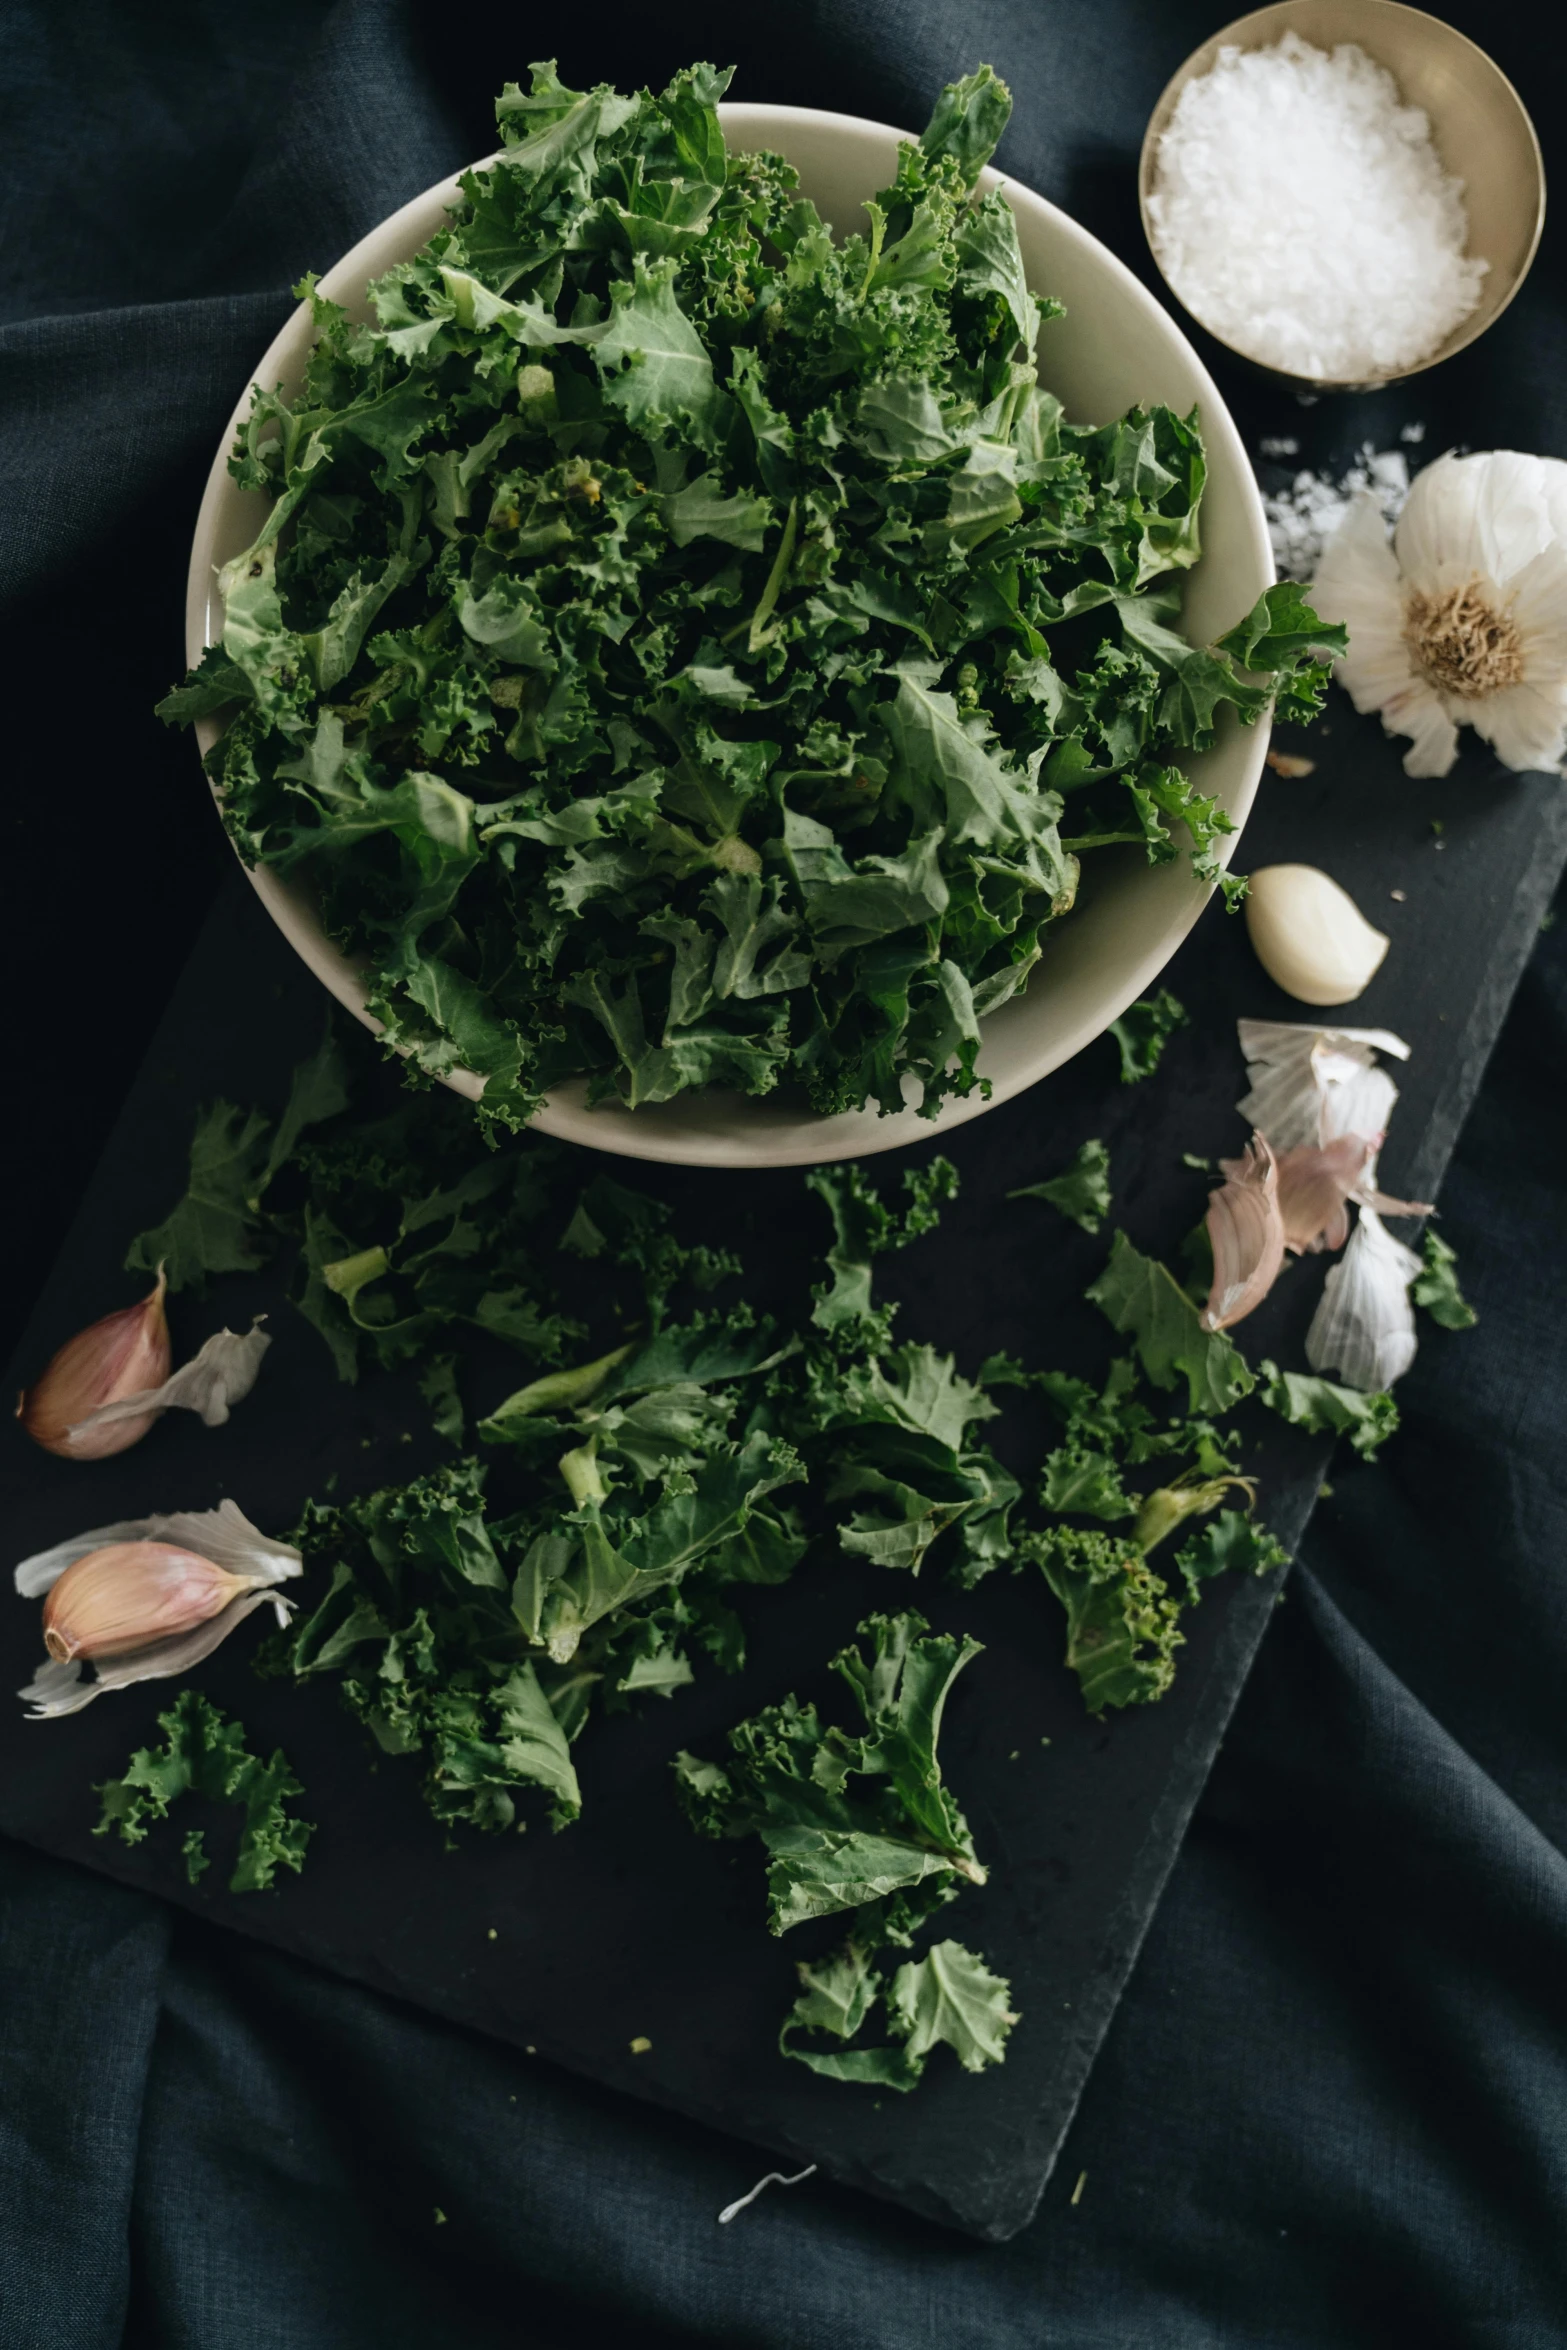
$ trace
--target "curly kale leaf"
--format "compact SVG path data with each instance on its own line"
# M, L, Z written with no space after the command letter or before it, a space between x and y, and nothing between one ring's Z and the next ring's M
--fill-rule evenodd
M1098 1715L1107 1707L1152 1702L1164 1694L1175 1677L1175 1654L1186 1637L1178 1628L1180 1603L1150 1568L1137 1542L1060 1525L1024 1537L1018 1546L1019 1564L1036 1564L1067 1615L1066 1663L1079 1679L1088 1712Z
M122 1778L97 1786L103 1804L95 1834L117 1833L127 1845L143 1841L151 1824L166 1818L172 1804L187 1793L242 1808L243 1818L229 1890L236 1893L271 1889L279 1867L300 1871L313 1826L289 1813L289 1802L304 1791L280 1750L266 1762L248 1750L242 1725L228 1718L201 1693L187 1687L157 1720L164 1744L137 1751ZM182 1845L189 1881L194 1885L208 1864L201 1830L192 1830Z
M271 501L258 539L222 571L223 639L161 708L174 723L228 714L208 764L241 854L309 884L332 934L366 963L371 1005L413 1078L482 1074L476 1117L490 1136L521 1126L567 1080L637 1108L703 1088L804 1087L816 1111L938 1109L979 1086L982 1020L1028 984L1051 925L1071 913L1083 854L1128 837L1214 877L1230 818L1180 772L1223 706L1299 710L1319 688L1325 632L1293 588L1275 590L1215 647L1186 640L1175 585L1198 556L1206 465L1196 417L1139 407L1104 427L1071 426L1038 375L1039 327L1058 307L1031 292L1005 194L972 194L1012 103L988 66L951 85L858 226L837 243L779 156L729 154L716 110L729 76L695 64L658 93L568 89L549 65L497 101L503 154L465 179L451 221L371 287L368 324L304 284L316 334L298 399L258 387L230 463L237 483Z
M1004 2060L1008 2034L1020 2019L1010 2006L1010 1985L964 1945L948 1938L898 1969L886 1998L886 2028L898 2036L891 2045L821 2046L822 2039L848 2044L865 2025L886 1987L865 1950L851 1939L833 1958L816 1965L801 1961L797 1970L803 1988L780 2030L780 2051L826 2077L906 2092L919 2084L929 2056L938 2045L950 2045L964 2069L975 2073Z
M209 1274L256 1271L271 1255L270 1236L250 1203L268 1166L270 1123L258 1110L245 1111L220 1099L199 1112L191 1146L187 1188L182 1199L161 1224L135 1237L125 1258L126 1269L155 1272L163 1266L170 1290L203 1289Z
M1092 1235L1098 1232L1111 1207L1108 1149L1101 1139L1092 1138L1082 1144L1067 1168L1060 1175L1007 1192L1007 1198L1040 1198Z
M425 1795L437 1817L496 1829L514 1822L517 1790L528 1784L545 1789L557 1828L578 1816L580 1797L565 1732L516 1627L508 1544L494 1540L482 1508L483 1471L469 1462L337 1508L310 1505L296 1535L312 1562L331 1563L330 1584L312 1614L269 1642L271 1668L302 1678L336 1671L345 1701L387 1754L420 1753L426 1764Z
M1184 1008L1168 990L1161 990L1155 997L1133 1003L1108 1029L1119 1047L1122 1083L1135 1083L1153 1074L1159 1065L1170 1037L1190 1019Z
M852 1691L865 1729L857 1735L828 1724L793 1696L730 1731L730 1759L722 1767L683 1752L675 1762L676 1784L692 1826L714 1838L758 1835L768 1856L769 1923L776 1934L812 1918L852 1910L850 1936L834 1958L798 1967L802 1991L780 2030L780 2050L827 2077L907 2090L917 2085L932 2049L945 2042L971 2072L1002 2060L1013 2015L1008 1985L964 1946L948 1940L900 1966L885 1999L893 2045L853 2045L887 1988L872 1959L878 1944L903 1945L967 1883L985 1882L965 1819L942 1779L937 1753L944 1707L957 1676L980 1650L976 1642L931 1635L922 1617L870 1617L858 1630L870 1646L843 1650L833 1666Z
M1348 1434L1353 1448L1364 1459L1370 1460L1399 1426L1399 1409L1391 1393L1360 1391L1311 1374L1280 1371L1270 1360L1260 1364L1260 1401L1292 1424L1314 1434Z
M1116 1330L1131 1335L1145 1374L1156 1387L1170 1391L1184 1378L1191 1413L1224 1413L1254 1388L1255 1376L1225 1332L1206 1329L1199 1309L1162 1263L1139 1253L1123 1232L1116 1231L1107 1268L1085 1294L1100 1307Z
M980 1650L978 1642L929 1634L925 1620L913 1613L867 1619L858 1631L872 1643L869 1654L851 1647L834 1659L834 1668L851 1689L866 1728L858 1736L822 1722L815 1707L789 1697L729 1732L730 1760L720 1767L684 1753L675 1761L677 1784L691 1823L710 1837L759 1836L768 1855L769 1924L775 1934L812 1917L888 1903L879 1920L886 1937L905 1941L915 1925L956 1894L962 1881L984 1883L967 1823L941 1778L937 1754L942 1715L953 1681Z
M809 1172L805 1183L826 1203L833 1223L833 1241L825 1256L831 1280L813 1291L812 1323L829 1334L843 1331L859 1341L867 1337L872 1324L885 1335L891 1312L872 1309L872 1264L876 1256L898 1248L936 1228L942 1204L958 1195L958 1172L946 1158L937 1157L924 1169L907 1171L903 1181L909 1203L901 1215L886 1203L857 1162Z
M1458 1330L1473 1327L1479 1317L1461 1294L1456 1272L1457 1256L1453 1248L1428 1226L1423 1240L1423 1266L1411 1285L1410 1295L1443 1329Z
M1177 1552L1174 1563L1183 1577L1189 1598L1194 1602L1200 1597L1201 1584L1217 1574L1233 1571L1264 1575L1288 1564L1288 1554L1275 1538L1244 1513L1226 1509L1213 1518Z

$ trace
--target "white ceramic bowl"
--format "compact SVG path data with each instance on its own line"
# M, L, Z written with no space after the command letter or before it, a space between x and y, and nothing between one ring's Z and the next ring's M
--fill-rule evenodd
M1209 894L1184 859L1151 869L1135 851L1109 850L1086 859L1080 904L1054 929L1027 991L986 1020L979 1065L992 1091L944 1103L939 1121L865 1111L814 1118L800 1096L753 1098L712 1090L634 1112L614 1104L589 1110L583 1080L554 1090L535 1122L541 1131L622 1155L675 1163L736 1167L824 1162L874 1153L929 1138L1007 1100L1078 1053L1150 987L1194 923ZM980 191L1006 183L1031 288L1064 300L1067 315L1041 330L1040 373L1075 422L1104 423L1138 401L1199 409L1208 455L1201 561L1187 578L1185 627L1207 641L1240 619L1274 578L1264 513L1244 447L1214 384L1175 322L1109 251L1055 206L987 170ZM739 104L720 108L731 147L780 151L799 171L803 190L841 234L855 227L863 202L894 178L899 132L881 124L813 109ZM225 469L228 450L248 408L248 393L223 437L200 509L189 575L186 644L192 665L222 628L215 571L254 539L266 508L259 494L238 491ZM321 292L366 318L366 285L428 240L461 195L456 178L425 191L370 233L321 279ZM266 907L298 953L349 1012L373 1029L359 972L325 935L307 892L260 866L250 876ZM1216 746L1187 768L1241 825L1252 803L1267 743L1266 724L1245 730L1226 709ZM257 380L296 389L312 336L303 304L260 360ZM457 1072L447 1082L474 1097L481 1081ZM198 729L205 751L218 731L208 722Z

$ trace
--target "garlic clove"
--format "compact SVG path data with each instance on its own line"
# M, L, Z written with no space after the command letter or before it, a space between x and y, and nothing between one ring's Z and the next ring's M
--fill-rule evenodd
M164 1309L166 1280L161 1267L153 1291L136 1305L107 1316L65 1343L55 1354L32 1387L21 1394L15 1411L26 1433L43 1448L70 1459L100 1459L125 1450L146 1433L157 1413L152 1411L86 1429L80 1425L102 1407L159 1387L168 1378L172 1349Z
M1362 994L1387 954L1390 939L1370 926L1348 894L1327 874L1310 866L1283 864L1252 873L1245 911L1252 946L1265 970L1285 992L1308 1004L1328 1006L1350 1002Z
M14 1570L14 1587L20 1597L31 1598L46 1594L73 1563L93 1552L114 1544L148 1540L190 1549L240 1577L249 1586L271 1585L299 1575L303 1570L300 1550L262 1535L230 1497L210 1511L167 1513L98 1527L21 1561Z
M165 1543L141 1540L110 1545L79 1558L59 1577L47 1596L43 1611L43 1638L50 1657L58 1663L117 1658L198 1628L249 1588L246 1581L195 1552Z
M1284 752L1270 748L1265 755L1266 764L1275 772L1287 780L1299 780L1307 778L1315 772L1316 762L1309 758Z
M94 1679L80 1678L80 1661L50 1661L41 1666L33 1681L18 1693L31 1708L29 1719L57 1718L80 1711L104 1692L146 1680L176 1678L212 1653L256 1608L271 1605L281 1629L288 1623L294 1604L273 1589L255 1589L246 1591L198 1627L96 1665Z
M1267 1139L1256 1133L1241 1160L1220 1160L1226 1183L1211 1194L1206 1222L1213 1256L1213 1280L1202 1323L1209 1330L1225 1329L1249 1314L1266 1298L1284 1263L1285 1231L1279 1204L1277 1163Z
M150 1418L176 1407L195 1410L209 1428L226 1424L232 1407L249 1395L259 1373L261 1361L271 1341L261 1328L259 1316L249 1332L241 1336L225 1329L210 1337L195 1356L159 1386L101 1406L71 1427L70 1437L77 1441L99 1429L144 1415Z
M283 1626L294 1606L275 1586L303 1572L299 1550L264 1536L230 1499L213 1511L169 1514L97 1528L19 1563L13 1578L22 1597L48 1595L42 1619L49 1659L21 1694L37 1719L76 1712L106 1690L146 1679L174 1677L209 1654L259 1606L270 1605ZM95 1677L83 1680L82 1667L91 1661Z

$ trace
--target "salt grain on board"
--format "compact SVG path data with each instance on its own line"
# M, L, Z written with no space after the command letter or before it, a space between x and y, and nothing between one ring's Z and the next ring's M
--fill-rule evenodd
M1148 205L1154 253L1178 297L1212 333L1265 366L1324 382L1363 382L1412 369L1428 357L1478 304L1486 262L1465 256L1468 223L1462 183L1444 170L1424 111L1405 104L1395 79L1354 43L1323 51L1290 33L1272 47L1246 51L1227 45L1209 73L1186 84L1157 148L1156 181Z
M1305 581L1313 577L1322 551L1358 493L1366 489L1376 493L1385 520L1391 526L1397 519L1409 491L1408 464L1402 449L1378 452L1367 442L1344 475L1332 479L1309 470L1298 471L1287 489L1263 494L1275 564L1281 577ZM1400 439L1412 437L1406 427ZM1260 445L1266 456L1267 442Z

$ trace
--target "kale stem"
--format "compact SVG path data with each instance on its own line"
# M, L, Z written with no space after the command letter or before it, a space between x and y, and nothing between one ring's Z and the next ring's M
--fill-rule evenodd
M758 603L751 617L748 638L748 651L754 655L763 650L768 640L767 624L775 608L794 553L798 524L798 500L791 498L780 545Z
M871 218L871 236L866 271L857 299L862 305L869 293L880 259L886 227L886 215L877 203L869 202L864 206Z
M1058 842L1062 853L1078 854L1084 851L1110 845L1125 844L1145 844L1147 836L1143 832L1117 831L1079 837Z

